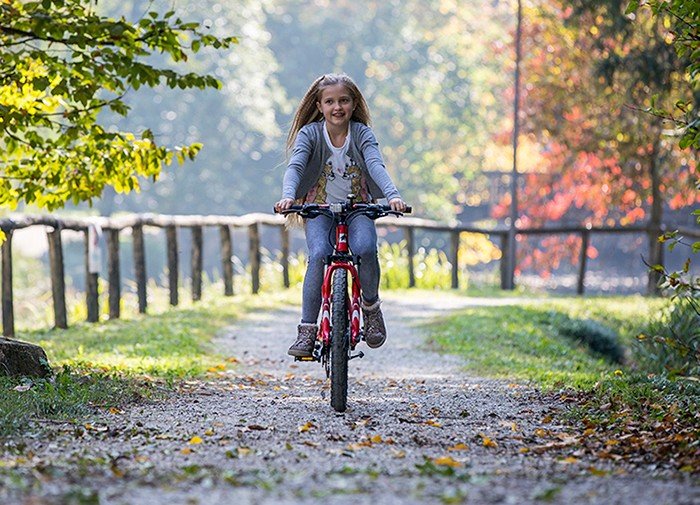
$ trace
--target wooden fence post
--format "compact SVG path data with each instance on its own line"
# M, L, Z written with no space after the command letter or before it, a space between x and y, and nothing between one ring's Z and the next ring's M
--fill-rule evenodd
M415 287L416 283L415 274L415 258L414 260L415 252L415 236L414 229L407 225L404 229L404 235L406 242L406 247L408 255L408 287L411 288Z
M87 319L88 322L97 322L99 318L98 272L92 270L96 270L97 265L92 265L91 255L94 254L94 248L99 247L97 240L97 233L91 224L85 232L85 263Z
M134 272L137 288L139 313L146 313L147 307L147 277L145 257L145 247L143 229L143 225L139 223L132 227Z
M587 250L589 246L590 238L590 233L587 229L581 233L581 250L579 260L579 270L577 288L577 294L582 295L585 289L585 277L587 266Z
M451 273L451 289L459 289L459 255L460 233L459 231L451 231L450 234L450 260L452 264Z
M177 306L179 301L178 292L178 280L179 276L178 267L178 252L177 229L175 225L166 226L166 231L168 275L169 295L169 302L171 306Z
M108 229L106 236L107 240L108 262L108 282L109 286L108 291L109 319L118 319L120 316L120 300L121 292L119 246L119 229Z
M55 327L64 329L67 328L67 316L65 296L65 282L63 252L61 237L61 225L59 224L52 231L47 233L49 249L48 247L51 276L51 280Z
M11 249L12 237L12 229L5 231L5 240L2 244L1 248L2 264L2 315L3 335L10 338L14 337L15 333L14 321L13 298L13 290L12 253Z
M249 261L251 269L251 274L252 294L258 294L260 287L260 266L261 260L259 227L258 223L254 223L249 226Z
M502 255L500 261L500 266L501 288L503 290L511 289L510 287L510 277L509 264L510 254L509 250L510 246L509 233L500 233L500 243Z
M222 225L219 227L220 233L221 255L222 267L222 274L224 285L224 296L231 296L234 294L233 285L233 269L232 258L233 252L231 231L229 225Z
M191 255L191 270L192 292L192 300L197 301L201 300L202 290L203 251L203 232L201 226L193 226L191 229L192 242Z
M281 238L281 262L283 277L283 284L285 288L290 288L289 265L289 233L286 227L283 224L280 228Z

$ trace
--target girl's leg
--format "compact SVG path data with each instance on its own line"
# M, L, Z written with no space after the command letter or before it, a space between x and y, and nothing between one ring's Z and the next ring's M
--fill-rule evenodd
M363 299L361 306L363 314L363 321L365 341L370 348L380 347L386 340L386 328L380 306L378 293L380 270L377 254L377 237L374 222L365 216L360 216L350 223L350 246L353 252L361 257L359 274L362 287Z
M351 221L349 231L350 243L350 247L353 253L360 256L361 260L359 270L359 274L364 300L369 306L378 300L378 292L380 277L380 268L377 255L377 236L375 224L372 220L365 216L358 216Z
M302 317L301 322L316 324L321 304L321 289L324 271L324 261L327 255L331 254L333 249L328 238L331 231L332 221L328 217L321 216L305 221L305 230L308 253L308 262L303 284L302 305Z

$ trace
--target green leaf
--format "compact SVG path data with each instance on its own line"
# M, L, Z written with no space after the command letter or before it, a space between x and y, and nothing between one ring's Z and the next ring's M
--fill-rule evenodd
M630 1L626 8L625 13L627 15L633 13L637 11L639 7L639 0L633 0L631 1Z

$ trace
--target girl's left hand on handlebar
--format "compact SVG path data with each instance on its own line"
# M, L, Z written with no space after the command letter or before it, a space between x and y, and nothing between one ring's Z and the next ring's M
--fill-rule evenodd
M399 212L403 212L406 210L407 206L405 202L400 198L395 198L389 201L389 205L392 209L393 210Z
M274 204L274 208L276 212L280 212L284 210L286 210L293 206L294 202L294 200L290 198L284 198Z

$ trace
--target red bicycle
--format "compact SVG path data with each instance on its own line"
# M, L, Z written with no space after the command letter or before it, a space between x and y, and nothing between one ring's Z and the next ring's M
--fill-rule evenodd
M317 361L321 363L331 381L331 405L337 412L345 412L347 405L348 379L348 363L351 359L364 357L363 351L353 354L357 345L363 338L360 307L361 287L358 274L358 268L361 258L352 254L349 245L349 223L357 216L364 215L374 220L387 215L399 216L412 211L408 206L404 212L395 211L386 205L354 203L354 196L350 194L345 202L329 204L308 204L297 206L281 211L282 214L296 213L304 218L311 219L321 216L327 216L333 220L335 228L335 239L333 253L327 256L322 289L321 320L313 352L311 357L295 357L295 361ZM348 273L351 279L351 294L348 293Z

